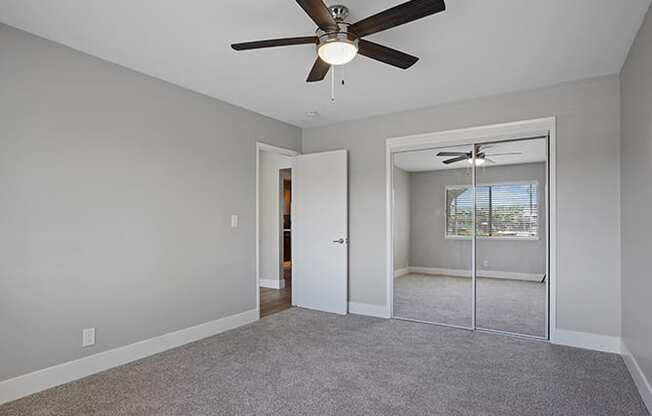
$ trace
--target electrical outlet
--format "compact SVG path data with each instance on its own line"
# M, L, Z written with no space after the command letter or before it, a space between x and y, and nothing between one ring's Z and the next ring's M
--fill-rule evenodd
M484 260L483 263L483 267L487 267L489 266L489 262L488 260Z
M237 228L238 226L238 215L232 215L231 218L231 227L233 228Z
M83 329L82 334L82 347L87 347L95 345L95 328L86 328L88 329Z

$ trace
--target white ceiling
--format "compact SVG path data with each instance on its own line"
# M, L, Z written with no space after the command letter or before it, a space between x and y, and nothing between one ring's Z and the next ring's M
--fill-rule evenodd
M486 167L541 162L546 161L546 139L534 139L481 145L479 151L484 152L493 163L487 163L480 166ZM471 166L467 161L463 161L447 165L442 162L453 157L439 157L435 155L440 152L472 152L473 145L469 145L404 152L394 154L394 166L409 172L419 172L451 169L466 168ZM499 153L521 153L517 155L491 155Z
M317 53L311 45L242 52L232 51L229 43L278 37L311 35L316 27L293 0L244 1L240 0L56 0L1 0L0 21L85 52L179 85L302 127L321 125L378 114L401 111L469 98L533 88L583 78L618 73L650 2L646 0L448 0L445 12L372 36L368 39L420 56L421 60L411 69L403 71L360 56L337 74L346 80L346 86L337 87L337 103L330 103L330 82L308 84L304 81ZM354 21L403 2L399 0L337 0L351 8ZM306 118L307 111L318 111L319 117Z

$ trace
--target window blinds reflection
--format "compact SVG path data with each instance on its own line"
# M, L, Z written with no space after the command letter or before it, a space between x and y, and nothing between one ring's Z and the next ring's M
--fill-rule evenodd
M531 183L520 183L485 185L476 187L476 217L477 235L483 237L538 238L539 218L537 183ZM454 237L472 236L473 222L473 194L472 187L459 186L446 188L446 215L447 223L446 230L447 236Z

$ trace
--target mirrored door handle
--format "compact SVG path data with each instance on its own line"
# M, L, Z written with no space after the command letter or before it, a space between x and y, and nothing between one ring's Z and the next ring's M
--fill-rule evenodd
M333 243L343 244L347 241L343 238L341 238L337 240L333 240Z

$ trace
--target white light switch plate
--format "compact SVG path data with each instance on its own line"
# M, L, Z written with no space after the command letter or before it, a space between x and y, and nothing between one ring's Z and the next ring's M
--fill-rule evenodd
M237 228L238 226L238 215L232 215L231 218L231 227L233 228Z
M82 334L82 347L86 347L90 346L95 345L95 328L86 328L88 329L83 329Z

